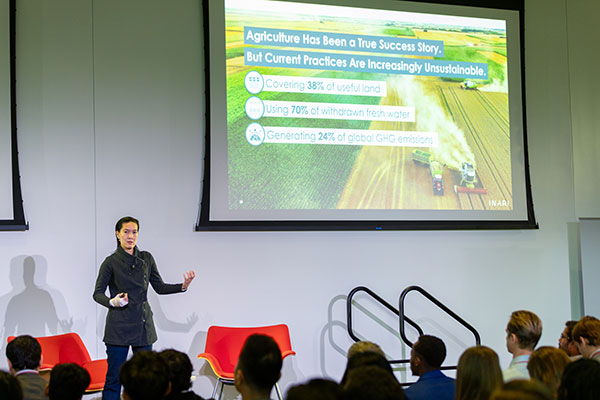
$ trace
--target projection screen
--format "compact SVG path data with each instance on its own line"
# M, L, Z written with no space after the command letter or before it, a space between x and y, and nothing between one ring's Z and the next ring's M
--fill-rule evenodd
M525 128L522 36L523 2L498 2L496 8L422 2L376 0L359 7L347 2L332 0L321 2L254 0L222 0L205 2L207 90L207 120L203 190L197 230L248 229L421 229L536 228L528 174Z
M4 22L0 31L0 230L24 230L28 228L24 216L20 186L17 155L16 128L15 84L15 60L14 55L15 33L14 29L15 13L14 0L0 0L0 20Z

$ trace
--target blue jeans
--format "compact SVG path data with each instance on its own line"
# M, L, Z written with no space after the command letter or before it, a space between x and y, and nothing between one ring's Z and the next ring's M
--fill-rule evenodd
M119 370L122 364L126 361L129 350L129 346L119 346L106 344L107 360L108 368L104 388L102 394L102 400L120 400L121 385L119 381ZM145 350L152 350L152 345L146 346L132 346L133 353Z

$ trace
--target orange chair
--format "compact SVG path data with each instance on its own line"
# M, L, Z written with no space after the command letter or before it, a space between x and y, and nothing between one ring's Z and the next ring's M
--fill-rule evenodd
M42 360L41 371L50 371L56 364L68 362L78 364L87 370L90 375L91 381L85 393L91 393L101 391L104 386L107 369L107 364L106 359L92 360L85 346L80 337L77 333L69 333L65 334L36 338L40 344L42 351ZM16 337L12 336L8 338L8 343Z
M277 342L282 354L282 358L296 354L291 348L291 345L288 326L284 324L261 327L232 327L212 326L208 328L205 350L205 352L198 355L198 358L205 359L209 364L217 377L217 383L212 394L212 398L214 399L220 384L219 400L222 396L223 388L225 384L233 385L234 381L234 371L243 345L247 337L253 334L262 334L270 336ZM279 400L283 399L278 385L276 384L276 390Z

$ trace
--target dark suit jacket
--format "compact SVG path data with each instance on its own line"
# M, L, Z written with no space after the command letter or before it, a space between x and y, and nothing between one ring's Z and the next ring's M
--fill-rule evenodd
M147 292L149 283L158 294L166 294L182 292L182 284L168 284L164 283L159 273L153 256L148 251L140 251L135 246L133 255L128 254L119 246L117 250L105 259L100 268L93 297L96 302L109 308L106 320L104 342L111 345L132 346L145 346L156 342L157 338L151 309L147 299ZM122 292L128 294L129 303L125 307L115 308L110 305L109 300ZM108 285L110 298L104 294Z

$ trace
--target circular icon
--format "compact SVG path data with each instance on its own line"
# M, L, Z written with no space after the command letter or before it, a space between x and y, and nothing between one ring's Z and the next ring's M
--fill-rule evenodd
M248 117L254 120L258 120L263 116L264 110L264 104L260 98L253 96L248 99L245 104L245 110Z
M261 92L263 88L264 82L263 76L259 72L255 71L251 71L246 74L245 79L245 86L248 92L252 94L257 94Z
M247 126L246 131L246 138L249 144L256 146L262 144L264 140L265 134L264 128L258 123L252 123Z

